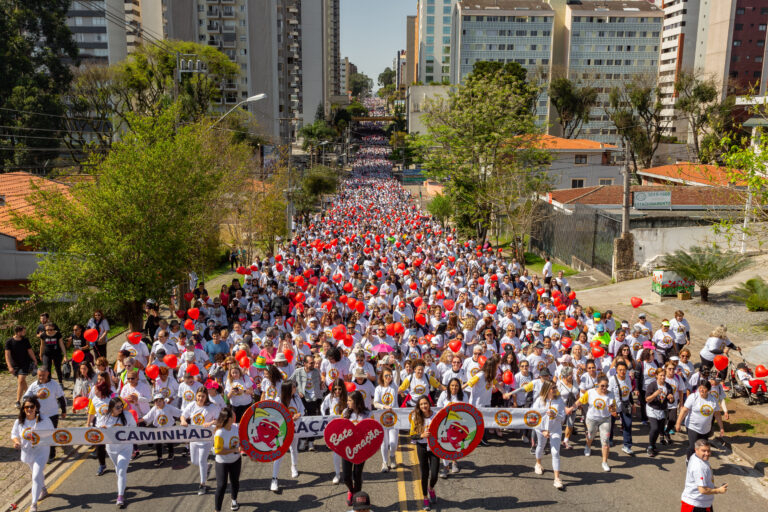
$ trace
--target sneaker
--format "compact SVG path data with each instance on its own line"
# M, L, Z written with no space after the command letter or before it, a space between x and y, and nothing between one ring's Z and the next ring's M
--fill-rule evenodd
M651 447L648 447L646 451L647 455L650 457L654 457L657 455L656 450Z
M124 508L125 508L124 497L121 495L120 494L117 498L116 503L117 508L121 509Z
M315 451L314 441L309 441L308 446L308 451L313 452Z
M240 510L239 509L240 507L237 501L235 500L231 500L231 510L234 511Z
M634 456L634 452L632 451L631 447L625 445L621 448L622 452L628 455L629 456Z
M397 465L395 457L391 457L390 460L389 464L389 468L394 470L395 469L397 468Z
M431 504L435 504L437 500L436 494L434 489L428 489L429 499L429 500Z
M205 495L207 491L207 488L205 484L201 484L199 487L197 494L200 495Z
M153 463L154 467L158 467L163 465L163 459L158 459Z
M611 470L611 469L607 462L602 462L602 464L601 465L604 472L610 472Z
M544 474L543 473L543 469L541 465L537 463L536 465L535 463L534 470L535 474L540 475Z
M429 499L425 497L423 500L423 510L428 511L430 511L431 510L430 503Z
M535 446L531 446L530 449L530 453L531 455L535 455L536 449L536 447Z
M485 439L481 439L480 443L479 444L484 447L490 446L489 445L489 444Z
M383 463L381 467L381 472L384 473L388 473L389 469L387 464L385 463Z
M296 467L292 465L291 470L291 475L294 479L299 477L299 473Z
M439 476L444 479L448 478L448 468L445 466L444 466L440 469Z
M458 463L456 461L452 461L451 466L451 473L458 473L459 471Z
M297 448L299 452L302 452L306 450L307 446L307 444L305 440L300 440Z
M338 485L340 483L340 479L339 475L335 475L332 480L332 483L336 485Z
M50 496L48 491L47 488L43 488L38 499L42 501L44 499Z
M274 478L271 481L270 491L275 492L277 492L279 487L278 486L278 479Z
M568 439L565 439L563 442L563 448L569 450L572 448Z
M132 451L131 460L134 460L140 456L140 452L137 450Z
M528 443L529 441L529 439L527 435L523 434L521 440L522 438L523 443Z
M584 451L584 455L588 457L591 455L591 449L589 446L585 446Z
M350 491L348 491L347 496L347 506L352 506L352 492Z
M104 465L99 465L97 471L97 476L99 476L103 475L106 471L106 466Z
M661 444L664 445L668 445L669 443L668 439L665 438L667 437L662 437L660 441Z
M553 484L556 489L563 489L564 486L561 480L559 479L555 479Z

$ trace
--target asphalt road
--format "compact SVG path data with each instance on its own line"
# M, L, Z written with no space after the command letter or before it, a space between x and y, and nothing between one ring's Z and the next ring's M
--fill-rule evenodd
M614 447L610 459L611 473L603 473L597 449L590 458L584 457L581 443L564 455L561 468L566 489L560 492L552 486L551 459L544 458L545 475L536 475L533 470L534 458L519 439L510 434L503 439L491 438L491 447L480 447L460 463L461 472L437 483L438 504L433 511L536 510L579 512L602 510L678 511L685 470L683 436L671 447L663 447L658 458L650 459L642 453L631 459ZM319 452L300 452L298 481L290 478L289 454L281 467L279 493L269 492L272 465L244 460L239 502L243 511L345 511L346 488L342 484L334 486L331 453L320 443ZM151 512L213 510L213 489L205 496L197 496L197 469L177 455L175 467L153 468L154 450L146 447L139 458L131 463L128 475L127 510ZM83 510L113 510L116 493L116 477L109 459L107 473L100 477L95 476L97 465L95 458L83 457L55 482L47 482L52 495L41 503L40 511ZM397 472L380 473L380 458L378 454L367 462L363 489L370 493L375 511L421 511L419 476L414 447L401 437ZM768 488L755 471L723 455L712 461L718 483L729 483L728 494L716 497L715 508L737 507L741 510L764 510L768 501ZM212 471L208 487L216 487ZM230 510L228 495L222 510Z

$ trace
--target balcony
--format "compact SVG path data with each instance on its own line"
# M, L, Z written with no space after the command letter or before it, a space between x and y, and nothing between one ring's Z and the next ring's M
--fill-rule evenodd
M222 38L222 47L229 48L234 48L236 45L236 38L234 33L230 33L232 34L224 34Z
M206 30L210 33L220 33L221 31L221 26L218 22L214 21L209 21L206 26Z
M208 46L211 46L216 48L220 48L222 43L220 38L216 37L209 37L208 41L207 42Z
M221 17L224 18L234 18L235 16L235 11L233 7L226 6L222 6L221 11Z
M227 80L222 83L222 88L225 90L236 90L237 88L237 84L235 81Z
M206 12L207 17L210 18L218 18L221 16L221 12L218 7L216 7L208 6L208 8Z
M206 3L209 4L218 4L219 2L219 0L206 0Z
M222 25L222 33L229 33L234 34L236 31L236 26L233 22L229 27L226 23Z
M222 99L225 104L233 104L238 103L237 93L235 92L228 92L224 94Z

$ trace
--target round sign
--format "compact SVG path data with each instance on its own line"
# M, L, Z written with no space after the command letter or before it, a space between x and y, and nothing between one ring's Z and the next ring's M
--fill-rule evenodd
M52 438L55 443L59 445L64 445L69 444L72 440L72 435L68 430L64 429L60 429L53 432Z
M475 449L482 439L484 432L484 424L482 413L472 405L465 403L453 403L443 408L435 415L430 424L428 441L430 448L439 458L449 460L457 460L465 457Z
M280 403L275 401L261 401L249 407L243 415L239 425L240 445L253 460L260 462L270 462L280 458L288 451L294 436L295 427L290 411Z

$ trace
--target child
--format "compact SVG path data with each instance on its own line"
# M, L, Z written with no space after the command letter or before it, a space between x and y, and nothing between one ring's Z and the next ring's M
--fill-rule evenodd
M764 380L755 378L745 362L737 364L737 370L736 374L738 379L746 388L751 389L751 393L756 395L759 390L766 394L766 384Z
M181 411L177 408L166 403L163 393L154 393L153 400L154 405L147 414L142 417L141 421L144 425L156 427L170 427L175 425L175 418L181 416ZM167 446L168 452L168 460L172 461L174 457L174 443L155 443L157 458L154 464L155 467L161 466L163 462L162 458L163 446Z
M205 383L205 387L208 391L210 401L218 406L222 409L228 405L225 403L224 396L220 392L220 386L218 382L209 378Z

